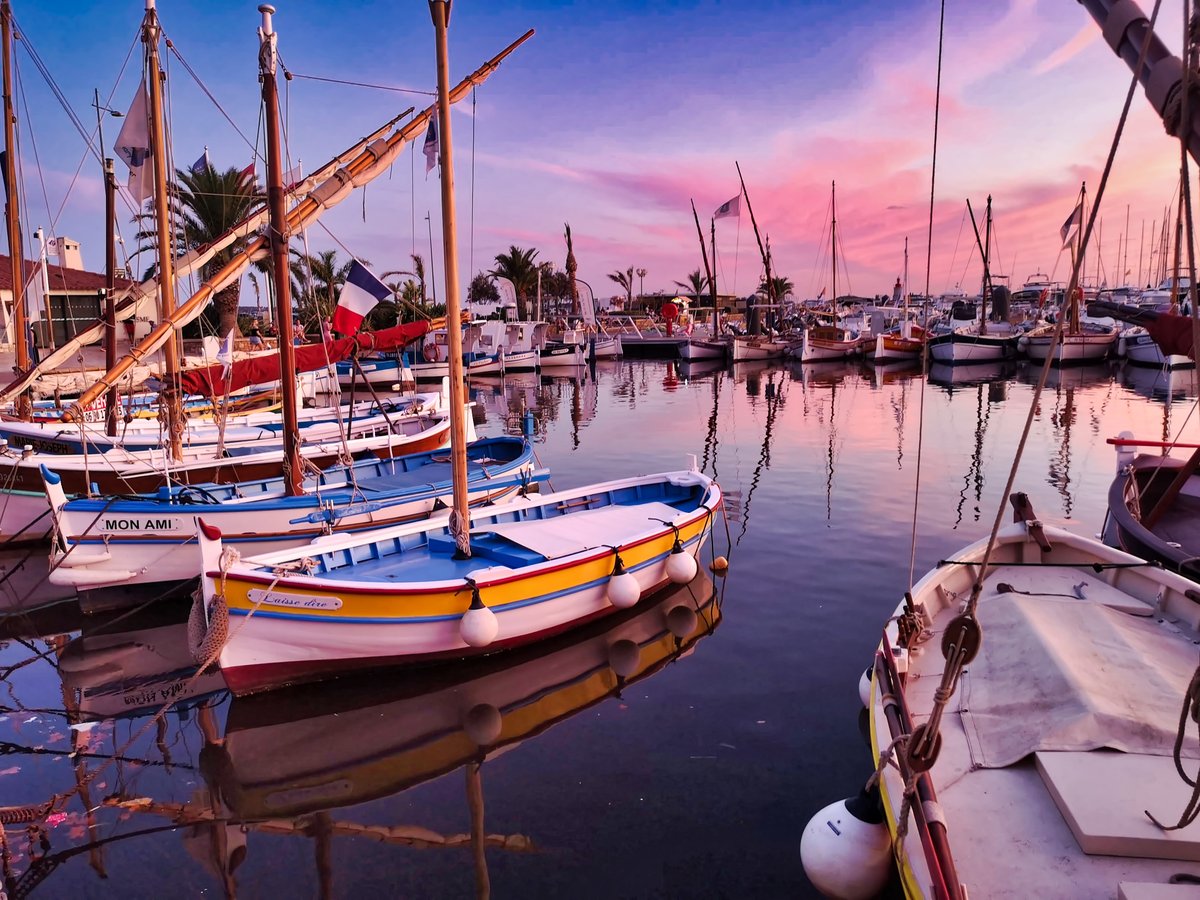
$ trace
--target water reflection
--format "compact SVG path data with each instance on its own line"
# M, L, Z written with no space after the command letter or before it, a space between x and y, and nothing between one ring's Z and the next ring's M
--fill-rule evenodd
M573 447L578 448L581 442L581 432L595 419L597 404L597 384L595 374L587 367L580 367L567 372L550 375L531 372L518 372L495 376L478 376L470 379L469 390L471 399L476 405L476 427L494 426L503 433L521 435L544 441L547 433L564 415L570 424Z
M173 830L225 897L238 896L239 868L256 859L250 882L260 894L268 877L292 894L299 874L270 865L280 836L310 842L320 897L335 895L338 869L359 881L337 839L351 837L391 845L469 853L477 897L490 895L487 851L521 853L553 840L554 834L494 834L485 829L484 774L489 762L608 698L622 699L631 687L687 656L721 621L722 603L712 580L702 574L690 585L667 589L636 608L531 648L439 667L334 682L233 701L223 696L219 673L196 673L188 655L186 623L160 610L150 618L89 622L78 638L50 637L46 659L61 673L61 708L14 698L26 744L6 743L6 762L36 770L19 797L6 791L5 802L26 805L5 809L4 886L10 897L25 897L43 882L47 892L64 888L51 876L69 858L88 853L95 876L105 879L116 855L124 863L144 850L137 838ZM470 833L451 833L406 821L411 814L393 795L462 768ZM223 730L220 723L221 707L228 706ZM24 838L13 826L29 826Z

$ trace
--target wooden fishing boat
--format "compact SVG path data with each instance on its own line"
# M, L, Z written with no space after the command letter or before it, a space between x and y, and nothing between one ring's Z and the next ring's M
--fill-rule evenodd
M271 441L252 441L218 450L214 444L184 449L181 461L171 461L164 451L157 454L134 454L122 448L84 455L65 455L19 450L0 442L0 465L7 473L4 491L0 491L0 546L42 540L49 536L51 521L40 466L52 466L67 496L150 494L170 485L247 482L278 477L286 453L278 439ZM305 465L325 470L345 458L375 457L382 459L433 450L445 445L449 438L450 420L447 411L430 415L418 414L382 419L345 442L336 436L302 443L299 451Z
M83 497L68 501L57 475L45 465L42 472L55 530L50 583L86 588L124 584L171 582L197 577L201 562L194 543L197 510L222 531L225 542L246 556L290 549L325 534L357 532L422 519L445 507L450 488L450 459L444 449L383 460L371 458L327 469L305 479L301 495L287 496L282 476L245 483L172 486L146 497ZM477 441L468 447L469 500L475 505L494 503L535 483L532 448L520 438L502 437Z
M710 536L712 517L721 505L721 491L711 479L695 469L620 480L552 494L527 497L475 511L470 520L471 555L460 559L447 521L377 530L360 535L327 537L297 550L237 560L222 551L220 532L202 522L199 530L204 561L203 594L209 618L227 607L233 623L219 660L232 691L243 694L356 668L462 657L522 646L635 604L643 596L671 582L689 582L697 573L696 555Z
M865 357L873 362L880 363L892 361L910 361L918 359L922 355L926 334L925 330L915 322L905 321L896 329L867 338L863 351Z
M789 339L773 338L762 336L738 336L733 339L731 359L735 362L743 362L779 359L784 357L795 342Z
M820 890L845 896L872 896L886 882L893 855L906 897L958 897L986 895L1002 884L1007 895L1029 897L1100 897L1165 885L1177 872L1200 876L1200 824L1166 832L1155 821L1172 824L1189 803L1193 788L1177 775L1173 752L1191 769L1200 755L1200 743L1180 726L1179 705L1190 703L1200 611L1193 582L1101 543L1040 523L1018 497L1016 523L1003 528L989 556L986 538L956 553L917 582L888 622L866 684L871 740L886 827L876 824L867 796L832 805L813 817L802 840L805 868ZM947 684L958 693L943 705L938 699ZM977 602L972 586L982 576Z
M232 702L221 747L213 747L221 762L207 770L219 778L215 785L237 818L250 821L304 815L335 805L343 807L401 791L478 759L483 748L490 755L515 746L623 691L686 656L721 623L722 609L710 579L698 578L694 585L662 591L648 602L572 633L520 651L406 672L405 677L316 684Z
M845 359L859 354L861 343L857 334L834 324L820 324L810 326L804 329L799 347L793 348L790 355L804 362L815 362Z
M1117 474L1109 490L1107 512L1102 533L1105 543L1148 560L1153 560L1194 580L1200 580L1200 474L1196 474L1200 458L1194 445L1181 445L1157 441L1139 441L1129 431L1108 442L1117 447ZM1171 449L1190 449L1194 451L1190 459L1161 455ZM1157 449L1159 453L1138 453L1138 448Z

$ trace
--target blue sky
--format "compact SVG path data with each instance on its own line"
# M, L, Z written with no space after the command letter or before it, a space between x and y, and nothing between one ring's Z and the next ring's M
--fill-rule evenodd
M776 265L803 295L815 295L828 281L827 219L831 181L838 182L839 229L851 290L865 294L887 292L903 264L904 237L910 238L910 284L924 289L938 6L933 2L474 3L458 0L451 24L451 75L457 80L530 27L538 34L505 64L453 117L463 279L514 243L562 265L562 223L571 223L582 275L600 297L617 291L605 273L630 267L646 267L645 289L667 291L700 263L689 198L704 216L738 191L734 160L742 166L761 227L770 234ZM1055 235L1084 179L1094 188L1128 83L1128 71L1103 43L1081 5L1064 0L1011 0L1001 3L948 4L931 289L979 278L962 224L966 197L981 211L989 191L995 200L1000 269L1019 283L1036 269L1066 276ZM328 3L279 2L276 21L283 61L292 72L432 91L435 77L432 27L425 2ZM85 125L94 126L93 89L125 111L136 89L140 3L17 3L15 17ZM27 235L66 203L54 230L82 241L85 264L97 268L103 256L99 164L84 159L84 144L44 85L24 46L17 53ZM309 234L313 249L344 246L380 271L408 268L411 250L429 257L426 211L439 237L438 186L416 149L366 190L350 198ZM165 1L159 11L166 33L250 141L258 140L256 3ZM312 168L406 107L428 103L427 97L296 79L285 93L290 153ZM1105 211L1103 275L1118 281L1116 249L1128 203L1134 242L1169 203L1177 183L1178 154L1139 92ZM246 165L252 152L180 66L170 58L171 128L176 165L189 165L207 145L216 166ZM722 290L751 291L760 271L748 218L717 223ZM1164 40L1178 47L1179 2L1164 4ZM110 145L121 121L109 118L104 133ZM135 56L117 81L131 46ZM126 210L122 231L133 240Z

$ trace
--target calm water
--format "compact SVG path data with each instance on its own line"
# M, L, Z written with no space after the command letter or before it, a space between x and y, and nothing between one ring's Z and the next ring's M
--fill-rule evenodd
M727 492L729 540L718 527L716 551L730 556L730 575L713 587L705 580L601 627L526 653L422 673L394 673L235 702L222 692L219 677L205 677L157 722L151 716L189 677L179 602L134 617L81 616L69 601L0 624L0 807L59 799L44 835L8 825L4 880L11 897L332 896L467 897L489 888L495 897L805 896L810 892L799 861L799 834L816 808L857 791L870 769L858 722L857 684L885 620L908 585L917 462L921 465L916 576L990 528L1031 401L1037 370L1022 368L924 376L909 369L877 372L848 364L717 369L635 361L602 364L579 378L512 378L474 385L481 435L518 428L524 409L535 411L537 451L559 487L683 466L692 452ZM1092 535L1099 530L1115 456L1104 440L1127 428L1146 438L1198 439L1190 377L1103 366L1052 373L1015 486L1029 493L1041 519ZM33 560L8 555L3 587L9 607L51 601Z

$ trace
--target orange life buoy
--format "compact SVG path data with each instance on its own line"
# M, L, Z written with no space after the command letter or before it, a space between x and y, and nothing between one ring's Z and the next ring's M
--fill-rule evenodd
M435 343L428 343L423 348L423 355L428 362L439 362L439 346Z

